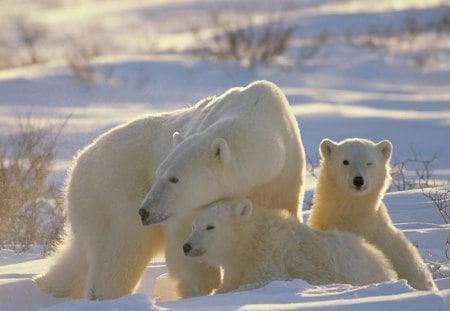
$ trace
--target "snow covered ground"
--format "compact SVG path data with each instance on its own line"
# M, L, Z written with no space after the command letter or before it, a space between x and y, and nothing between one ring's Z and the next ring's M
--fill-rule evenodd
M446 1L359 1L355 0L345 1L247 1L247 8L252 8L261 24L274 9L290 5L287 22L299 25L293 45L277 66L260 65L248 70L235 64L202 60L184 52L197 44L188 31L193 22L207 20L208 12L218 8L239 14L243 13L240 1L170 0L162 1L88 1L20 1L4 0L0 5L0 53L0 59L6 47L13 50L14 19L21 16L44 25L51 31L41 49L47 60L46 64L0 70L0 135L7 135L16 129L17 115L31 112L34 118L57 124L71 116L58 142L59 149L54 176L61 182L73 155L98 134L119 123L146 113L173 109L194 103L203 97L221 93L230 87L246 85L256 79L266 79L277 83L285 92L297 117L307 154L313 160L317 157L319 140L326 137L337 140L349 137L366 137L373 140L390 139L394 145L394 163L412 156L412 150L423 159L437 158L432 162L432 176L446 183L450 175L450 39L450 3ZM440 291L435 293L419 292L412 289L403 281L358 287L343 285L312 286L300 280L273 283L256 290L172 301L173 289L169 280L162 275L166 272L164 261L149 264L136 294L110 301L65 300L51 297L41 292L31 280L32 276L44 270L48 262L37 247L24 254L18 254L6 249L0 250L0 309L13 311L32 310L240 310L450 310L450 277L437 280ZM417 190L389 193L385 200L394 222L419 249L423 257L443 276L448 275L450 264L446 252L450 238L450 225L446 224L434 205ZM78 80L66 66L63 58L67 33L87 42L97 42L105 46L103 56L95 58L96 83L88 83ZM325 30L328 34L312 57L305 58L301 51ZM406 25L410 28L405 36L378 36L374 34L405 29ZM308 176L308 199L315 185L315 177ZM152 51L142 48L143 41L148 46L148 32L152 38ZM437 20L446 31L438 35L434 24ZM426 24L430 31L417 31Z
M170 282L165 277L166 270L163 261L149 264L137 293L133 295L110 301L68 300L54 298L41 292L30 279L35 274L40 272L48 263L48 259L39 259L40 255L37 249L27 254L15 255L6 250L0 251L0 262L5 263L0 269L0 310L60 310L64 311L83 310L185 310L332 310L447 310L450 306L450 277L437 280L440 291L435 293L416 291L409 287L404 280L358 287L340 284L334 284L323 286L312 286L299 279L287 282L275 281L262 288L248 291L170 301L162 301L170 298L173 294ZM449 236L450 226L442 224L442 220L433 207L425 201L420 193L413 191L390 194L386 196L386 202L390 209L393 220L406 234L411 241L420 247L421 254L429 261L446 263L445 250L445 242ZM448 261L444 271L448 272ZM21 262L16 264L10 264L14 261ZM159 297L160 301L154 301Z

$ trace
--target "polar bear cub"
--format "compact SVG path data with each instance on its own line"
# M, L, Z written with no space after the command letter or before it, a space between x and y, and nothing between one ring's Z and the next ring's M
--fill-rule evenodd
M222 201L206 207L193 222L193 230L182 249L188 258L217 267L221 266L223 270L223 283L216 293L223 293L243 287L250 288L261 286L273 280L284 280L300 278L311 284L346 283L358 285L394 280L398 277L389 262L379 250L352 234L340 232L324 232L311 229L281 209L254 208L250 200L244 199L239 201Z
M364 238L384 252L398 274L400 278L404 278L413 287L420 290L435 290L436 286L431 274L416 248L409 242L402 232L394 226L382 201L384 194L390 183L390 168L389 164L393 148L391 143L385 140L376 144L369 140L357 138L343 140L338 143L325 138L320 144L321 164L321 172L314 197L311 215L308 223L311 228L325 230L340 230L354 233Z

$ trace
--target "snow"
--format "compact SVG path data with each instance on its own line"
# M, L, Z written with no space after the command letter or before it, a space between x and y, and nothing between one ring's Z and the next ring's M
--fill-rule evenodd
M259 65L252 69L243 68L235 64L207 61L182 52L196 45L188 30L195 21L207 26L209 10L219 8L232 14L245 14L241 1L170 0L148 1L83 0L4 1L0 5L0 41L7 50L15 47L13 19L21 16L44 25L51 31L45 46L40 47L51 60L44 64L0 70L0 136L14 133L18 116L30 113L35 120L57 125L70 118L58 142L58 153L53 175L61 183L75 153L99 134L117 124L148 113L170 110L192 104L204 97L221 93L230 87L246 85L256 79L266 79L277 83L287 95L300 126L306 151L311 159L317 158L319 141L326 137L337 140L349 137L364 137L377 141L388 138L394 145L393 163L408 158L413 150L424 159L435 157L430 172L442 182L448 182L450 173L450 36L448 32L440 36L430 33L418 34L409 41L389 38L382 48L355 47L344 37L350 29L357 40L370 35L372 30L402 30L405 26L404 18L414 18L420 26L450 14L450 2L437 0L381 1L362 2L357 0L343 1L297 1L290 9L286 22L300 24L292 47L277 66ZM418 190L387 193L385 201L393 221L417 247L424 258L442 278L437 281L439 292L420 292L410 288L404 280L358 287L342 284L312 286L301 280L276 281L258 289L218 295L177 300L163 260L149 263L136 294L109 301L72 300L52 297L40 291L31 279L49 264L49 259L41 257L41 248L35 247L25 253L19 253L6 249L0 249L0 310L18 311L37 310L248 310L450 310L450 263L446 253L447 243L450 239L450 225L446 224L434 205ZM96 83L86 83L73 76L61 57L67 47L66 32L88 44L96 43L109 46L101 57L95 58ZM245 6L254 10L261 25L274 10L288 6L292 1L264 1L248 0ZM330 39L322 43L314 57L307 59L300 56L304 45L325 29L330 35ZM308 176L306 197L310 198L316 182L315 178ZM421 58L425 59L424 65L419 67ZM304 220L310 211L304 210Z

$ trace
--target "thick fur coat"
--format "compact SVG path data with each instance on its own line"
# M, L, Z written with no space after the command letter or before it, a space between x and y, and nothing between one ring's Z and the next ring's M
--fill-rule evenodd
M358 285L394 280L397 276L390 263L378 249L352 234L338 231L326 232L313 230L284 211L253 206L249 199L237 201L223 201L208 207L194 220L192 233L183 246L186 256L193 260L223 267L223 282L217 293L227 292L241 288L249 288L261 286L273 280L285 280L300 278L312 284L344 283Z
M410 286L420 290L435 290L436 286L431 274L418 251L407 239L401 231L394 226L382 200L390 182L390 160L392 153L392 144L388 141L382 141L376 144L368 140L356 138L345 140L337 143L327 139L323 140L320 145L321 163L321 171L317 187L314 195L312 211L308 224L313 228L321 230L339 230L351 232L364 238L382 251L391 262L399 277L407 280Z
M228 196L245 194L257 202L266 201L285 208L292 214L297 214L303 195L304 167L304 152L297 123L285 97L277 86L267 81L257 81L244 88L234 88L217 97L206 98L194 106L172 112L147 116L119 126L103 134L78 154L68 175L65 196L69 219L68 237L60 247L49 270L35 279L43 291L58 297L109 299L132 293L149 261L165 248L166 260L169 272L177 282L179 295L183 297L206 294L216 287L220 279L219 269L186 260L180 248L189 233L195 208ZM166 228L162 227L161 222L166 222Z

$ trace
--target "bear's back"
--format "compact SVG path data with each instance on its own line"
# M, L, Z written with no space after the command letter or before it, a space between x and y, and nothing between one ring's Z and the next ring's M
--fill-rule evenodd
M266 81L257 81L245 87L239 87L233 88L221 95L207 98L197 103L190 112L190 117L180 130L181 133L186 136L205 130L213 124L225 119L234 119L253 120L261 118L261 122L256 122L263 125L278 115L284 117L288 114L292 114L289 110L289 105L282 91L273 83Z

